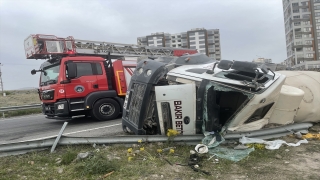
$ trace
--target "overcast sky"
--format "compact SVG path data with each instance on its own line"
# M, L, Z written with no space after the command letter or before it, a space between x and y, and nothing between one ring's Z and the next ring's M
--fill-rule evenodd
M220 29L221 51L222 59L250 61L259 57L270 58L276 63L282 62L286 58L285 39L282 6L282 0L140 0L26 0L0 0L0 61L3 65L2 67L4 90L10 90L38 86L39 74L32 76L30 70L39 68L43 60L26 60L24 52L24 39L31 34L49 34L63 37L72 36L76 39L81 39L123 43L136 43L136 38L156 32L162 32L175 33L184 32L193 28Z

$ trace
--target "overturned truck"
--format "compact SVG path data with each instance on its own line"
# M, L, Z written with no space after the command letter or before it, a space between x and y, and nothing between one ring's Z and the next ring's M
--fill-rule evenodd
M218 134L228 138L238 138L242 136L255 137L261 137L273 135L280 136L293 132L308 129L315 122L320 121L320 73L308 71L284 71L274 72L265 66L249 62L224 60L214 61L202 54L194 54L179 57L169 61L147 59L139 62L133 75L125 99L122 120L122 125L125 132L131 131L138 135L145 134L166 134L168 129L175 129L183 135L201 134L207 132Z

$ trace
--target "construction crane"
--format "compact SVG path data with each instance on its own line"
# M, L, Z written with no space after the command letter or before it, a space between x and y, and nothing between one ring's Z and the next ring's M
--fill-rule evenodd
M180 56L186 53L193 54L197 53L197 50L186 49L182 48L162 47L142 46L134 44L110 43L112 42L96 41L74 39L72 36L65 38L61 38L53 35L34 34L25 39L24 43L26 56L27 59L47 59L51 56L57 56L55 55L65 56L71 53L82 56L100 56L107 55L109 52L112 58L130 57L153 56L151 57L168 56Z

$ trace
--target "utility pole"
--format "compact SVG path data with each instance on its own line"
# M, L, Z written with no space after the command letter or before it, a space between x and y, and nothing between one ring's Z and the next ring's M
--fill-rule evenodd
M2 91L2 95L4 95L3 84L2 79L2 75L1 66L3 66L0 62L0 87Z

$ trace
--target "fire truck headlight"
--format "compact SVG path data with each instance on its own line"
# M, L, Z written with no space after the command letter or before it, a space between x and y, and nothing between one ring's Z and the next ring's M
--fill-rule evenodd
M59 104L57 108L59 110L64 109L64 104Z
M152 74L152 70L147 70L146 73L147 76L150 76Z
M143 72L143 68L139 68L137 72L138 76L139 75Z

